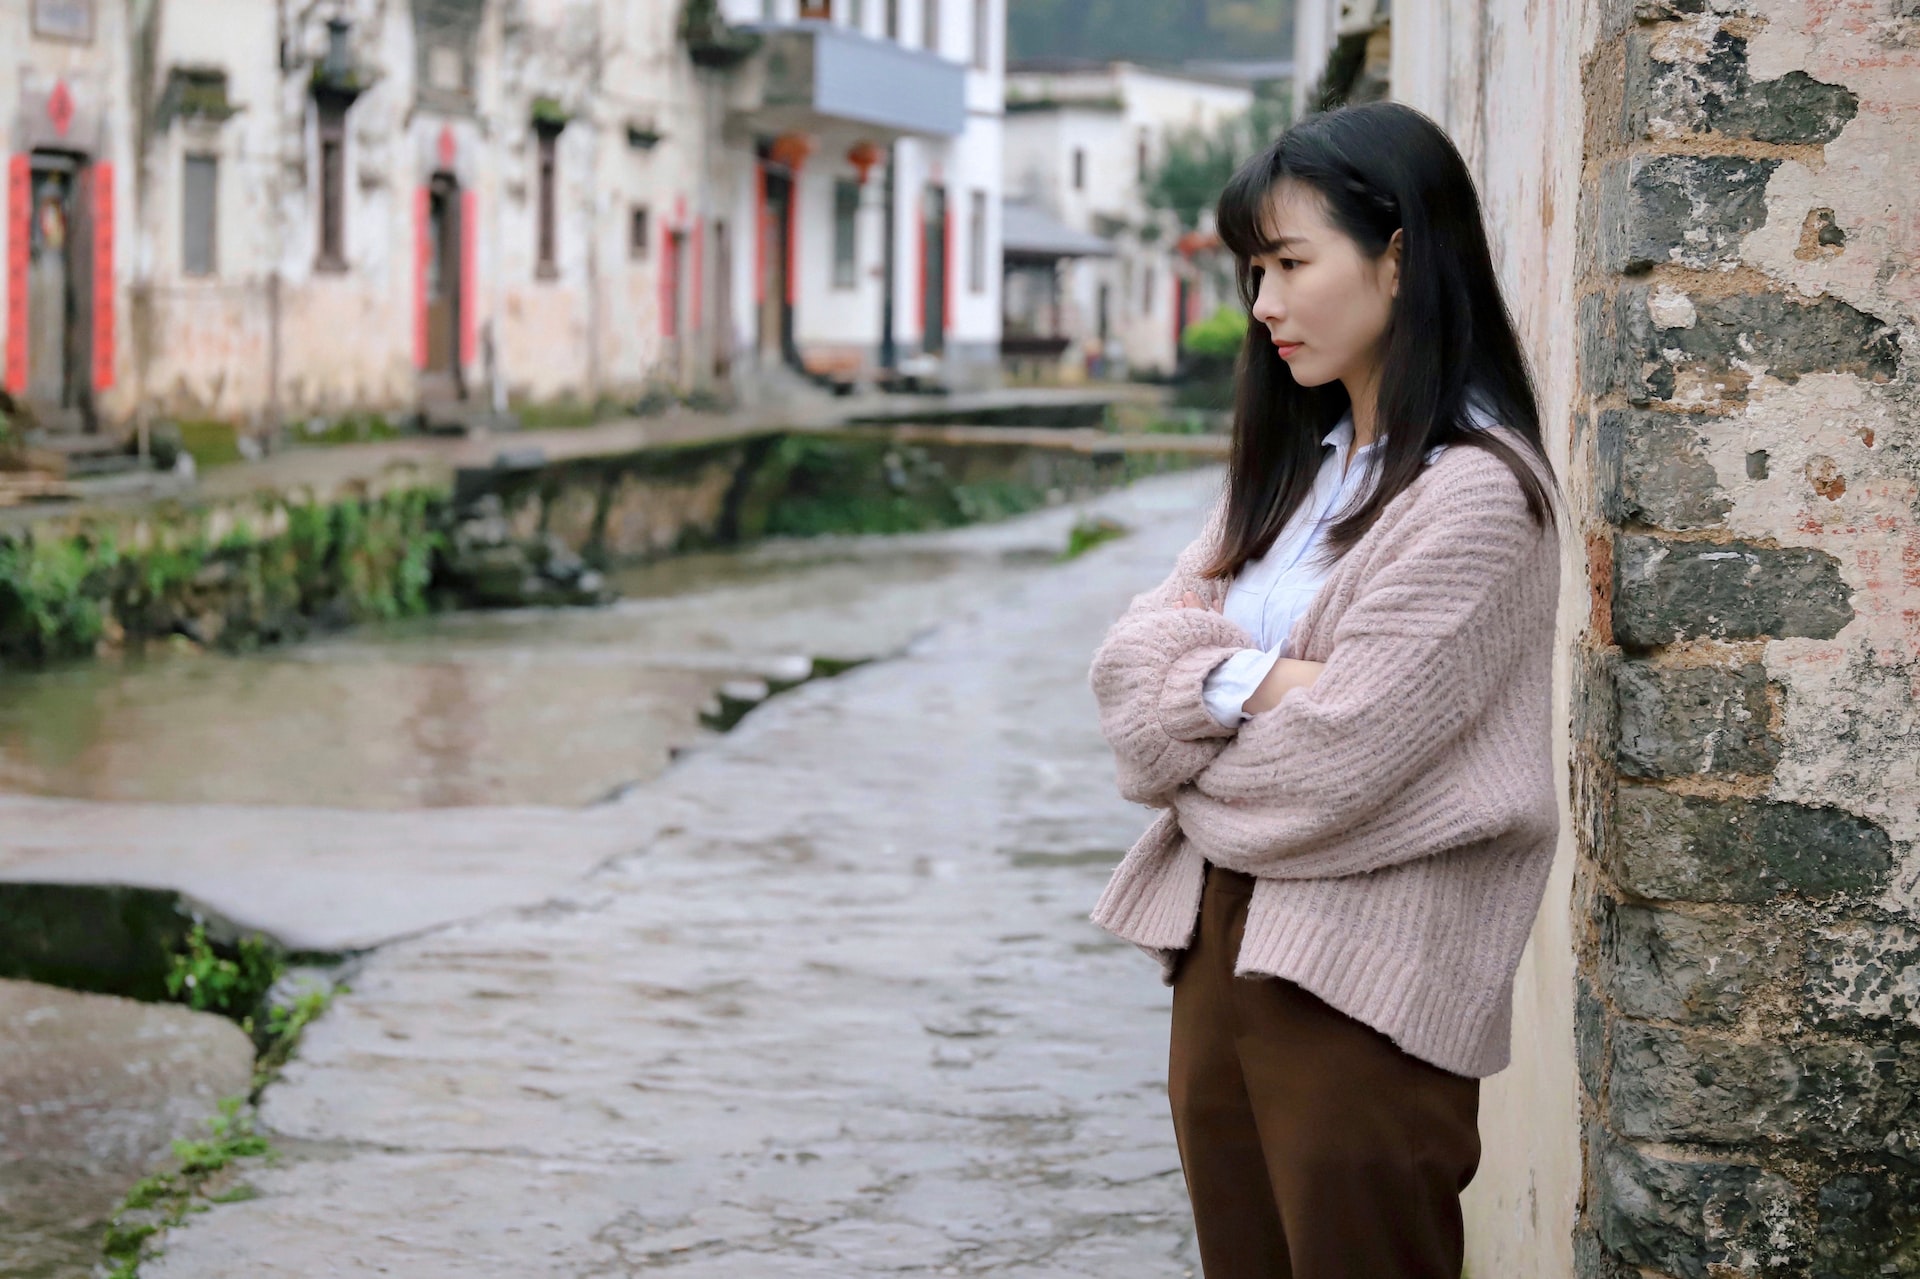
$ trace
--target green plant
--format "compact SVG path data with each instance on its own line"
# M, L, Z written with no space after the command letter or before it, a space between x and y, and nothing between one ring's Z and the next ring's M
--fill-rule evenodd
M1056 558L1062 562L1072 560L1101 544L1127 535L1131 530L1126 526L1107 517L1083 515L1077 519L1070 530L1066 549Z
M1232 361L1240 351L1247 329L1248 320L1245 312L1235 305L1223 305L1211 315L1188 325L1182 335L1181 344L1184 351L1192 356Z
M186 949L174 956L165 980L170 996L198 1011L206 1011L237 1018L251 1014L280 975L281 965L271 948L258 935L240 939L232 959L218 952L209 941L203 924L196 923L186 941Z
M203 470L240 461L242 457L238 444L238 432L232 424L215 420L188 420L177 423L181 448L193 457L196 467Z
M1290 120L1290 105L1284 100L1260 95L1247 113L1223 120L1211 128L1187 128L1168 135L1162 157L1142 181L1143 196L1150 207L1173 213L1184 230L1195 230L1215 204L1229 179L1247 158L1273 141Z
M111 538L69 538L0 540L0 658L21 657L38 662L90 653L105 631L103 604L109 592L111 575L121 558Z
M239 1160L273 1156L271 1142L255 1131L252 1113L244 1097L222 1099L218 1114L206 1121L211 1134L203 1140L177 1139L172 1146L177 1168L146 1177L132 1187L109 1220L101 1245L109 1279L133 1279L149 1249L149 1241L166 1229L176 1226L212 1196L207 1193L210 1181ZM229 1189L216 1196L224 1200L234 1196Z

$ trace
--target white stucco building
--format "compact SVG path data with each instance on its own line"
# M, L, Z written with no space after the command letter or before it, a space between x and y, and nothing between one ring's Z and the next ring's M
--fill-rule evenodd
M1128 64L1022 63L1007 75L1006 183L1008 199L1036 207L1076 232L1098 236L1112 244L1112 256L1084 256L1061 264L1061 324L1077 338L1079 357L1109 372L1170 374L1178 361L1180 328L1208 313L1226 296L1231 282L1204 236L1184 240L1173 217L1147 207L1142 184L1164 153L1168 139L1186 130L1210 130L1252 108L1253 92L1244 82Z
M651 386L756 390L799 369L866 378L888 365L958 387L994 380L1000 327L1001 105L1006 0L323 0L0 0L0 151L6 155L5 253L0 256L0 387L46 431L114 437L142 419L219 419L247 432L366 413L468 415L514 405L622 403Z

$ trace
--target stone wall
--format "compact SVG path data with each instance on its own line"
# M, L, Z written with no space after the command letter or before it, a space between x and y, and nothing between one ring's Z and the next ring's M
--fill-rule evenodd
M1165 446L1089 450L1072 439L1042 444L940 438L940 427L767 434L458 472L452 484L401 467L332 496L268 492L228 501L80 512L0 531L0 667L136 651L155 640L242 650L302 637L313 631L449 608L591 603L610 597L599 569L676 552L777 536L909 532L1000 518L1123 484L1139 476L1215 460L1167 436Z
M1605 6L1584 69L1587 112L1579 255L1580 407L1574 418L1592 602L1575 688L1577 1031L1586 1171L1575 1268L1590 1277L1768 1274L1836 1276L1920 1274L1920 708L1920 402L1912 350L1919 311L1920 9L1908 0L1802 5L1776 0L1642 0Z

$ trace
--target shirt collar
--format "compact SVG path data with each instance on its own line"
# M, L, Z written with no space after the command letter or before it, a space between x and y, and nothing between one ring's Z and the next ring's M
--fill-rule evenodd
M1323 446L1332 445L1342 456L1352 449L1354 437L1354 427L1351 410L1347 410L1331 430L1321 437ZM1374 449L1381 441L1377 438L1357 451L1360 453L1367 453Z

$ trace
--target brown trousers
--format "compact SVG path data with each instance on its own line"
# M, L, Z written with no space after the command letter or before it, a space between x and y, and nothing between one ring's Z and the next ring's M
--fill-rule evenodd
M1254 879L1209 866L1194 943L1181 959L1174 983L1169 1083L1170 1102L1206 1279L1459 1279L1465 1250L1459 1197L1479 1165L1478 1083L1408 1055L1381 1033L1333 1008L1291 981L1233 976Z

